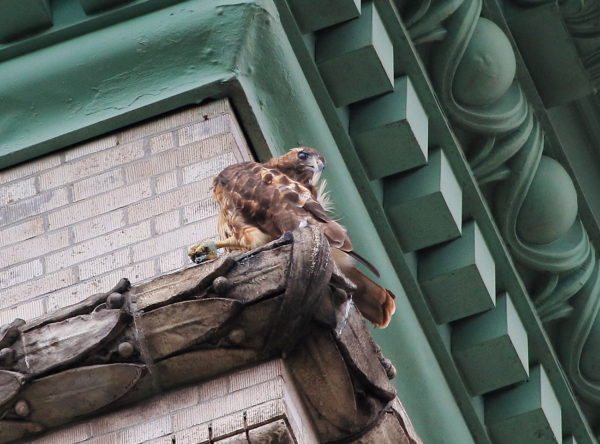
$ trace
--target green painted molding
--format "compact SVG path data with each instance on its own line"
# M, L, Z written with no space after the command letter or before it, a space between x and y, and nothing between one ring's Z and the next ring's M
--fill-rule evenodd
M285 0L250 2L191 0L55 43L49 35L38 50L0 63L0 97L8 97L6 112L0 119L0 133L4 139L0 151L0 165L7 166L183 106L222 96L231 97L252 145L260 159L286 151L290 146L311 145L322 150L333 167L326 172L334 201L343 202L336 210L349 231L357 248L382 271L384 284L397 293L397 314L389 329L375 333L385 352L400 370L395 385L424 442L442 442L450 435L458 442L491 442L483 414L484 397L472 395L451 352L451 328L436 323L416 275L416 256L405 254L375 190L385 188L385 184L372 185L348 133L348 109L336 109L316 65L313 52L306 46L314 37L303 36ZM502 240L486 202L434 92L423 65L395 7L389 0L374 0L393 47L394 77L408 75L429 121L429 146L442 146L462 192L464 217L476 220L495 263L498 286L508 292L525 328L530 348L530 363L541 363L561 405L565 433L574 435L578 442L593 442L592 435L566 380L560 364ZM421 26L421 35L441 37L447 33L434 23ZM455 12L460 2L452 1L438 16L444 18Z
M550 108L563 105L592 93L594 86L576 43L562 12L563 7L556 1L524 8L515 6L513 0L507 0L504 5L508 8L503 13L510 27L510 32L517 42L520 52L526 61L528 67L546 107Z
M0 28L6 33L14 29L18 31L10 33L10 38L5 41L0 40L0 61L6 60L103 28L122 21L131 19L155 10L170 6L183 0L56 0L49 2L45 0L5 0L0 7ZM42 27L40 12L35 16L32 5L46 4L48 20ZM87 3L102 3L103 10L97 12L86 12L85 7ZM19 4L19 8L15 8L15 4ZM20 7L25 7L25 12Z
M477 38L477 47L471 45L471 39L475 40L478 28L486 19L480 18L481 2L466 0L450 16L447 21L433 10L428 17L426 10L419 20L425 22L438 19L436 23L446 31L433 51L432 75L439 95L447 113L454 123L479 143L468 146L471 165L480 185L486 185L504 239L510 247L513 257L527 268L541 272L546 280L532 296L539 316L546 321L570 316L569 324L558 333L565 369L579 395L588 400L598 395L597 374L582 371L580 364L597 353L597 349L584 348L582 344L587 341L595 342L595 336L588 336L597 313L591 294L596 294L595 250L579 217L574 184L563 166L545 155L544 129L539 114L528 111L530 107L518 82L513 82L509 89L501 91L485 106L477 108L459 100L453 83L467 62L475 57L501 60L511 56L506 50L497 48L498 38L491 44L481 46L485 39ZM485 81L487 75L500 73L493 63L481 67L475 66L469 68L472 82ZM553 381L552 386L559 391L561 383ZM594 440L593 435L588 432L585 441ZM495 186L495 194L490 191L492 182ZM574 319L580 319L576 326Z
M582 1L578 0L563 0L553 5L545 5L535 0L509 0L523 7L521 11L530 14L532 26L529 30L533 30L538 26L535 22L535 15L540 16L542 20L549 21L553 19L548 16L548 6L553 9L554 13L561 21L570 35L570 45L574 46L575 51L580 60L575 63L580 64L588 78L579 79L579 95L569 97L570 100L582 97L597 91L600 86L600 59L597 54L600 49L600 28L598 24L598 17L600 13L600 2L593 0ZM554 58L562 56L554 52ZM559 44L562 50L565 45Z
M566 431L574 433L580 442L593 442L594 438L573 395L551 344L514 266L481 192L443 112L439 109L437 99L421 61L394 7L384 0L375 1L394 46L396 75L408 74L412 81L430 119L430 145L442 145L463 188L465 203L464 214L475 218L481 226L482 232L496 262L497 273L500 277L501 286L509 291L525 326L532 351L530 363L542 362L559 397ZM431 328L431 312L423 303L423 296L418 285L413 286L414 272L413 258L397 254L397 245L389 231L389 224L378 212L378 197L369 184L359 188L364 196L371 196L364 201L377 216L373 220L381 236L390 241L386 243L388 253L393 257L395 267L417 312L455 393L477 441L486 442L486 431L480 429L479 399L464 396L464 386L454 361L445 355L447 341L444 330ZM309 49L306 55L300 59L315 91L319 91L317 96L321 104L321 108L335 133L347 164L353 166L360 163L346 133L344 120L345 110L337 110L327 98L327 91L320 85L322 81L312 68L313 61ZM304 45L302 37L290 37L296 49ZM281 8L289 35L292 28L285 20L285 8ZM365 184L360 176L356 176L355 182ZM515 114L517 122L527 116ZM499 116L489 115L488 119L493 120ZM438 16L447 17L447 10ZM522 94L516 98L523 100Z
M397 275L397 263L404 264L403 256L380 204L374 199L370 183L358 158L350 161L340 148L351 143L347 134L340 140L339 121L314 65L308 80L304 64L308 61L302 38L288 12L280 19L280 8L287 8L286 3L191 0L97 30L4 62L0 66L0 95L7 98L6 111L0 119L0 132L3 136L0 161L5 167L180 107L224 96L230 96L253 147L261 159L283 152L291 147L304 144L314 146L323 151L331 165L326 174L334 200L345 204L338 206L337 213L348 228L355 244L381 271L386 285L396 293L398 311L393 323L383 334L394 339L384 344L384 352L393 359L398 369L396 384L408 412L425 442L441 442L446 436L454 436L461 443L473 442L472 431L465 423L461 404L469 399L457 373L450 385L438 353L441 341L432 349L429 343L437 328L427 314L416 316L404 290L407 285L420 294L414 276L401 283ZM325 116L322 107L324 102L329 108ZM403 264L403 275L411 272Z
M383 241L396 273L400 279L414 311L442 369L474 440L482 443L491 442L486 430L482 425L481 399L471 397L459 371L451 356L444 336L436 324L416 278L413 257L405 255L384 211L377 193L368 178L347 131L347 125L343 119L347 115L346 110L336 109L315 64L312 52L301 34L289 9L284 2L277 2L283 24L298 59L315 95L320 109L333 135L345 163L352 174L354 182L371 217L372 223ZM421 80L427 78L417 57L406 59L403 45L409 42L400 30L401 26L398 14L388 0L375 2L394 46L394 67L401 66L409 70L416 69L419 74L418 96L423 100ZM418 353L410 358L404 356L406 349L400 348L396 328L405 323L395 322L385 331L374 333L385 352L411 369L416 365L431 365L429 358ZM436 99L430 89L425 107L429 115L438 113L430 131L430 145L443 145L446 136L454 140L439 109ZM405 402L417 402L424 410L440 402L436 395L421 392L423 387L408 384L398 389ZM426 442L443 442L447 437L442 431L448 428L447 423L441 424L431 416L422 423L417 421L417 428ZM465 437L460 443L472 441ZM407 329L414 333L410 325L406 324ZM453 426L460 427L462 419ZM455 406L453 401L449 406Z
M131 22L122 22L4 62L0 64L0 95L3 99L3 113L0 119L0 132L2 139L0 150L0 165L5 167L140 120L174 108L199 101L217 92L216 84L235 77L234 72L237 54L245 38L244 22L252 18L246 9L221 5L221 14L217 15L217 5L213 3L193 2L167 8L142 16Z

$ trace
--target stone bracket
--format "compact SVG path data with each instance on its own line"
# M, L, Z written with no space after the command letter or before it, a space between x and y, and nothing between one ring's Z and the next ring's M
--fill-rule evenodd
M362 318L351 301L345 280L333 266L327 240L317 227L307 227L248 253L230 256L177 272L134 287L125 279L108 292L94 295L80 303L60 310L56 313L28 323L18 320L1 329L0 402L0 444L63 424L110 407L114 409L174 387L215 377L234 369L283 355L288 360L322 442L335 441L371 430L396 394L389 379L394 373L368 334ZM324 324L318 319L335 320Z

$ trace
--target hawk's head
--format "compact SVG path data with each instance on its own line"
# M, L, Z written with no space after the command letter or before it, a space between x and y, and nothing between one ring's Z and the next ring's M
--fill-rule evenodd
M292 149L285 154L276 158L271 159L266 165L269 167L277 169L291 178L305 184L315 184L319 176L325 165L325 159L319 152L312 148L306 147L298 147Z

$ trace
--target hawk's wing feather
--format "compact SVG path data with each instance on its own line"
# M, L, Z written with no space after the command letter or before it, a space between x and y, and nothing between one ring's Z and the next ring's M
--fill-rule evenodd
M245 225L253 225L274 239L285 232L294 230L304 221L310 224L320 224L331 246L347 252L377 275L377 270L366 260L352 251L352 244L344 228L330 217L319 201L314 199L309 189L276 170L255 162L245 162L230 166L221 172L215 181L215 195L220 204L221 208L225 208L228 216L229 231L237 232Z
M386 327L395 308L392 293L375 283L355 268L350 256L362 263L377 275L377 270L366 260L352 251L352 244L344 228L328 216L327 211L319 201L319 192L312 185L307 187L278 170L255 162L244 162L227 167L215 178L213 193L220 207L219 222L219 231L222 237L234 237L238 242L239 247L250 249L278 238L285 232L294 230L304 223L320 226L332 249L332 255L342 270L357 286L355 300L360 311L377 326Z
M347 235L346 231L343 227L328 216L326 211L318 201L311 199L305 202L303 206L315 219L322 223L324 233L331 245L345 251L352 251L352 246L351 241Z
M327 215L325 210L318 201L311 199L305 202L303 206L306 210L310 212L315 218L322 222L328 223L333 220Z

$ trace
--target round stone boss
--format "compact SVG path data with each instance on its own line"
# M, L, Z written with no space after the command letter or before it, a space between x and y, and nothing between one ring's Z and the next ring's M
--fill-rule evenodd
M517 230L520 237L527 242L535 244L548 244L560 238L568 232L577 217L578 206L577 201L577 194L572 180L562 165L550 157L542 156L538 167L517 218Z
M457 100L464 104L474 106L482 106L491 104L500 98L507 92L513 81L516 70L516 61L512 47L506 35L496 24L486 18L479 18L475 28L474 32L456 71L453 83L453 92Z

